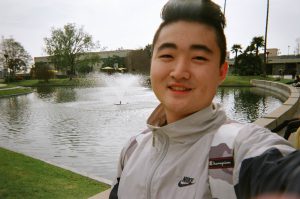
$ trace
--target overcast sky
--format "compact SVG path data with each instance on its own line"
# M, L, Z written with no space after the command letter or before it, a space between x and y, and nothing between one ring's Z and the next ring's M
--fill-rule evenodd
M11 37L20 42L31 55L33 57L46 55L43 50L44 42L43 38L50 36L51 31L51 27L59 28L68 23L76 23L78 27L83 26L85 31L93 36L94 40L99 41L101 45L109 50L114 50L121 47L125 49L137 49L151 43L153 34L160 23L160 10L167 0L56 0L0 0L0 36L7 38ZM267 0L227 0L226 12L227 22L226 32L229 50L233 44L241 44L244 49L250 42L254 36L263 36L265 30L266 10ZM300 0L270 0L268 48L279 48L282 54L294 54L297 46L296 39L300 37ZM224 4L224 0L213 0L217 3L223 8Z

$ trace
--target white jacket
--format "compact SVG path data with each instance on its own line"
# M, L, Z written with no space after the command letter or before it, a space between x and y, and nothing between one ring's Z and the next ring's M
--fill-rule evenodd
M170 124L164 125L166 122L165 114L161 105L154 111L147 121L149 130L132 138L122 151L119 163L117 178L113 191L117 193L119 199L192 199L196 198L203 199L212 199L208 178L209 153L211 149L211 145L214 135L220 128L226 124L236 124L238 123L227 119L225 113L217 103L212 105L183 119ZM261 155L269 149L276 148L284 155L290 153L295 150L284 139L264 128L251 124L240 124L240 130L234 142L234 159L235 165L233 169L232 181L233 185L238 185L240 169L243 160Z

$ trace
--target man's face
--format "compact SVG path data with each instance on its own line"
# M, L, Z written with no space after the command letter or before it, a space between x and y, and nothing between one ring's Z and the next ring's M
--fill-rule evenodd
M227 70L227 64L223 64L220 68L220 50L216 42L216 35L213 28L204 24L193 22L179 21L167 25L163 27L154 46L153 55L151 62L151 82L153 90L157 97L163 105L165 109L168 123L174 122L202 109L210 105L220 83L225 79Z

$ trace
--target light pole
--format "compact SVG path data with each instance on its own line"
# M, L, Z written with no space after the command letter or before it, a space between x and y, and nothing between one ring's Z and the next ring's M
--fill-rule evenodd
M288 54L289 56L290 45L288 45Z
M263 74L264 78L266 76L266 72L267 58L267 39L268 29L268 25L269 9L269 0L267 0L267 10L266 21L265 34L265 38L264 53L264 63L263 70Z
M226 7L226 0L224 2L224 13L223 11L225 17Z

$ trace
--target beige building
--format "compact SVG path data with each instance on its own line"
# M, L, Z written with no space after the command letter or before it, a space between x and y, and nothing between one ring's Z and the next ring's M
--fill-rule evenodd
M100 58L106 58L114 56L124 57L124 58L133 50L129 50L127 49L125 50L107 51L96 52L92 52L84 53L81 57L80 55L79 59L84 59L88 56L95 54L100 56ZM34 57L34 61L35 65L46 65L54 69L55 67L53 63L51 62L50 57L51 56L44 56L42 57ZM93 70L96 71L100 71L100 69L103 63L100 60L99 62L93 65Z
M271 49L267 49L267 53L268 57L275 57L279 55L279 49L275 48L269 48Z
M267 59L266 73L269 75L279 75L281 70L285 74L283 75L287 75L300 74L300 55L283 55L279 56L279 49L275 48L270 48L272 49L267 49L268 54ZM234 59L230 59L226 61L228 61L230 68L234 67Z

